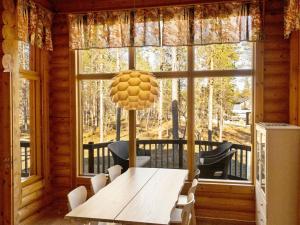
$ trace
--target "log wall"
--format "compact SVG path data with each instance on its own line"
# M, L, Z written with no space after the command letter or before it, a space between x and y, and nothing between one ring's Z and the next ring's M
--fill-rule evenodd
M74 77L71 66L71 53L68 47L68 28L66 15L60 14L54 16L53 35L54 51L51 56L50 79L50 143L51 173L53 174L52 185L55 189L53 194L57 204L66 209L66 196L69 191L82 181L77 182L76 175L75 151L73 137L74 137L75 119L74 113L75 109L74 102ZM265 25L265 39L262 50L263 54L263 65L262 69L263 81L262 86L264 94L258 97L262 99L262 120L266 121L287 122L289 118L289 42L283 39L283 6L281 2L277 1L269 1L266 8ZM254 221L254 190L253 186L228 185L202 185L197 191L196 209L198 217L216 217L224 219L230 219L250 221Z
M3 72L2 62L0 65L0 131L1 129L0 136L0 173L0 225L4 225L4 220L10 222L10 218L6 217L9 212L4 207L4 200L10 200L6 198L4 193L10 190L10 185L6 182L7 178L7 174L4 171L7 165L4 160L7 158L7 149L9 149L9 141L5 140L7 137L7 133L9 133L9 127L7 124L7 111L8 113L7 107L9 106L8 101L9 99L7 94L9 93L7 89L7 81L9 76ZM0 21L0 28L2 31L3 23L2 18ZM3 6L1 2L0 7L1 16L3 11ZM2 48L0 48L0 56L2 59L3 53ZM0 40L2 44L3 39L2 32L0 34Z
M52 185L55 187L55 191L54 196L58 204L63 205L66 209L66 198L67 194L74 186L73 171L75 168L73 157L74 152L72 136L72 112L75 109L71 107L72 97L72 85L71 81L75 78L70 73L70 56L69 45L68 24L66 15L55 15L53 22L53 38L54 50L51 57L50 80L50 136L51 144L50 142L51 171L53 175Z
M232 220L249 221L255 221L255 206L254 187L246 185L245 186L230 184L221 185L219 184L200 184L197 190L196 195L196 206L195 204L196 215L200 218L216 218Z
M12 216L14 212L12 198L14 190L13 191L12 180L13 176L12 165L13 157L11 153L11 122L11 118L10 103L11 99L10 92L10 74L3 72L3 67L1 62L0 69L0 131L0 170L0 225L11 225L14 221ZM4 11L3 1L1 1L0 8L1 16ZM1 31L4 29L4 24L1 18L0 23ZM2 44L4 39L3 32L0 32L0 38ZM0 53L1 59L4 54L2 46L0 49Z
M267 122L289 122L289 70L290 66L289 61L289 40L285 40L283 37L283 1L270 0L266 2L266 8L264 24L265 33L264 38L264 55L263 59L264 63L263 74L264 94L263 99L263 120Z
M19 76L17 64L15 64L14 72L12 76L8 73L3 72L2 62L0 68L0 149L0 225L25 224L35 218L39 211L49 204L51 200L50 190L48 144L49 131L48 94L48 76L49 72L48 63L48 53L42 50L36 49L31 60L32 65L32 69L38 72L40 76L41 90L41 107L40 116L42 125L41 140L42 156L37 159L43 163L42 169L38 175L31 177L26 181L21 184L20 172L20 151L19 126L18 122L19 118L18 109L19 105L18 98L18 88ZM0 8L1 16L3 12L3 1L1 1ZM5 46L16 50L15 42L13 45ZM1 31L0 36L0 40L3 46L3 36ZM3 22L1 18L0 27L2 31ZM0 48L0 56L3 56L2 48ZM46 0L42 2L46 4Z
M68 47L69 42L67 19L66 15L59 14L54 16L53 27L53 33L54 51L51 55L49 102L50 106L50 161L50 168L46 161L43 179L37 179L29 184L20 187L22 193L21 206L18 212L18 218L25 224L33 219L38 215L40 210L51 202L51 196L55 197L55 201L61 207L66 208L66 196L69 191L81 182L75 179L76 170L74 140L75 120L74 112L75 106L74 88L75 84L71 66L71 53ZM299 113L298 98L291 101L297 105L288 102L290 90L292 100L300 90L294 85L298 78L289 78L289 69L293 70L295 75L299 75L299 57L299 50L298 56L292 55L295 63L290 66L289 41L283 39L283 6L282 1L267 1L265 21L265 40L263 44L263 96L262 94L263 121L289 122L289 106L293 109L294 115ZM198 186L196 197L196 210L198 218L203 217L216 217L224 219L254 221L254 193L253 186L227 185L219 185L211 184ZM12 224L10 211L12 186L8 181L12 178L10 162L5 160L11 158L10 145L10 90L9 75L2 72L2 66L0 66L0 154L1 163L0 168L0 224ZM41 53L39 61L35 61L45 75L48 71L47 63L49 55ZM48 81L44 80L45 99L47 103L47 89ZM293 40L295 44L299 47L299 39ZM47 137L42 141L47 144ZM50 182L49 169L52 175ZM0 49L0 56L4 55ZM0 38L2 43L2 32ZM56 188L51 190L51 186ZM47 119L47 111L45 115ZM0 27L2 28L2 21Z
M31 177L26 181L21 184L21 203L18 212L18 220L21 225L26 224L36 219L42 209L50 204L52 200L51 187L50 167L49 150L49 55L47 51L41 50L37 48L33 48L33 51L31 59L31 64L32 70L37 71L40 77L41 105L40 103L41 111L40 119L41 121L41 152L42 150L41 158L37 158L37 160L42 162L42 166L41 171L38 172L37 176Z
M290 55L290 123L296 125L300 126L300 82L300 33L298 30L297 32L293 32L290 39L290 50L291 48ZM299 215L298 220L300 225L300 208L299 206L299 211L298 215ZM298 198L299 204L300 207L300 194L299 194ZM298 184L300 189L300 184L299 182L299 184ZM300 170L299 172L299 177L300 175Z

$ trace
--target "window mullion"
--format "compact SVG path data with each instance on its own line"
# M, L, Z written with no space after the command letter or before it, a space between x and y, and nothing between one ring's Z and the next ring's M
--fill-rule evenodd
M193 48L192 46L188 46L188 71L189 77L188 75L187 96L187 147L187 161L189 172L189 180L192 180L194 176L195 160L195 153L194 155L195 149L194 126L194 82L193 71L194 65Z
M136 65L135 64L135 48L133 47L129 47L129 68L130 70L135 69Z

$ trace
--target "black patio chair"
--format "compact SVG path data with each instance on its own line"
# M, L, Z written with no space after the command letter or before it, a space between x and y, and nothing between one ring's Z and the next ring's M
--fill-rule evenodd
M115 165L119 165L123 167L122 172L124 172L128 169L129 165L129 146L128 141L119 141L108 144L108 148L109 150L112 154L114 162ZM140 152L142 151L138 150L137 149L136 166L138 167L142 167L146 166L148 162L150 162L151 159L150 156L141 156Z
M224 154L229 151L232 146L232 143L230 142L225 142L221 143L219 146L218 145L216 149L209 151L200 151L199 156L201 158L215 158L220 156Z
M220 156L213 158L200 158L199 161L198 168L201 172L199 178L214 179L227 179L228 175L228 172L229 164L233 156L237 151L236 150L232 150Z
M198 169L195 170L194 179L199 179L200 174L200 170Z

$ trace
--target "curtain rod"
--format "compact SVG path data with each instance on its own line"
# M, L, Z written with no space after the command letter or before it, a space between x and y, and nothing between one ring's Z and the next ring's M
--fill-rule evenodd
M111 9L101 9L97 10L81 11L77 11L71 12L73 11L67 12L54 12L57 14L63 14L61 15L70 14L84 14L98 12L121 11L131 11L137 9L155 9L160 8L179 7L185 6L188 7L193 7L199 5L206 5L217 4L233 2L242 3L254 3L258 2L260 3L266 0L238 0L240 1L234 0L229 0L227 1L220 1L210 2L206 2L200 3L202 2L191 4L178 4L170 5L158 6L140 7L133 7L133 6L129 8Z

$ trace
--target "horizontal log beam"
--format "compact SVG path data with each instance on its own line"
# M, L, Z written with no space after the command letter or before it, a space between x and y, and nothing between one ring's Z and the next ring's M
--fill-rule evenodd
M158 1L152 0L153 1L135 0L136 1L128 0L113 0L115 1L107 0L98 1L90 0L84 0L86 1L78 0L63 0L65 1L57 0L53 0L54 8L55 12L66 13L74 12L75 13L92 11L111 10L122 9L139 8L156 7L160 7L176 5L184 5L204 3L223 2L229 2L233 0L175 0L162 0ZM246 0L238 0L237 1L243 2Z

